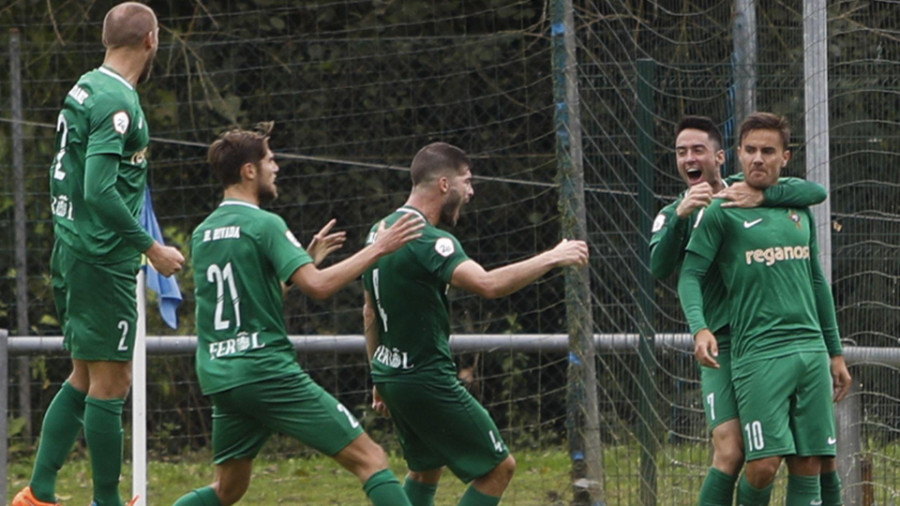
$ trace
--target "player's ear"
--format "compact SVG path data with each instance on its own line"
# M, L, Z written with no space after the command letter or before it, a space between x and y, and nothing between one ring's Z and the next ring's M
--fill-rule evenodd
M791 151L789 150L785 150L783 154L783 161L781 166L782 168L786 166L791 157Z
M241 167L241 179L247 181L251 181L256 179L258 172L258 168L255 163L249 162L245 162Z
M726 158L726 154L724 150L722 149L718 149L715 153L715 158L717 165L721 166L725 164Z
M448 176L441 176L438 180L438 187L441 193L447 193L450 188L450 182Z

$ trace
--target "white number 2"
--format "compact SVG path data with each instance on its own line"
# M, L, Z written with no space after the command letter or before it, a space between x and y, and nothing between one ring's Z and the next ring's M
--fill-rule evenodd
M129 327L127 320L120 320L117 325L117 328L121 330L122 334L118 346L118 351L128 351L127 338Z
M235 327L239 329L241 324L239 298L236 287L231 263L229 261L223 269L215 264L210 265L207 270L207 278L209 283L216 283L216 304L214 326L215 330L224 330L229 328L230 324L230 320L223 320L222 318L224 301L225 295L223 286L227 283L232 304L234 309Z
M60 133L60 147L54 162L53 173L54 180L62 180L66 177L66 173L62 169L62 160L66 153L68 128L66 118L62 112L58 115L57 132Z

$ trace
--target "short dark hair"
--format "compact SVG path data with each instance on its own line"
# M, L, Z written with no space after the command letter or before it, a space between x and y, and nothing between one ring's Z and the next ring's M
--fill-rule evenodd
M462 172L464 168L472 166L468 157L462 149L444 142L434 142L420 149L412 161L410 170L413 186L433 180L449 172Z
M225 188L241 182L241 167L246 163L258 163L266 156L270 135L274 122L261 122L252 130L233 129L225 132L209 146L207 158L213 171Z
M716 143L716 149L722 149L724 145L723 137L719 129L715 123L711 118L704 116L694 116L690 115L682 118L677 125L675 131L676 138L684 129L694 129L706 132L710 140Z
M741 123L740 130L740 140L742 144L745 135L754 130L775 130L779 132L782 138L784 151L789 149L790 135L790 128L786 118L772 113L764 112L755 112L750 115Z
M157 20L154 12L149 6L136 2L125 2L111 8L107 13L103 21L102 42L105 47L111 49L122 47L134 47L139 45L149 33L157 27Z

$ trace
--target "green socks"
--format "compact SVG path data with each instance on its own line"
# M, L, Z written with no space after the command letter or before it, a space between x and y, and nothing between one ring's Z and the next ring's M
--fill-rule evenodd
M98 506L123 506L118 490L122 464L123 445L122 415L124 403L124 399L111 399L103 400L90 397L86 397L84 415L85 439L89 450L93 476L93 488L94 500Z
M715 468L711 467L703 483L699 498L699 506L716 506L729 505L733 504L735 484L737 480L737 476L731 476Z
M819 483L820 479L818 475L812 476L789 475L788 480L785 506L808 506L812 504L821 504L821 496Z
M213 488L208 486L203 488L194 490L183 496L176 501L173 506L222 506L220 501Z
M392 471L387 468L377 472L370 477L363 486L364 491L375 506L411 506L409 501L398 480Z
M769 504L771 494L773 487L773 483L762 489L758 489L749 484L746 478L746 475L742 475L738 486L737 503L741 506L764 506Z
M836 471L820 474L821 496L823 506L842 506L843 504L841 496L842 487L840 477Z
M501 498L484 494L480 492L470 485L465 492L457 506L497 506L499 503Z
M35 497L43 502L56 503L55 486L58 473L69 454L83 426L86 394L77 390L65 381L47 409L43 421L40 440L30 484Z
M403 488L412 506L433 506L434 502L434 498L438 485L436 484L428 484L419 482L412 479L407 476L404 483Z

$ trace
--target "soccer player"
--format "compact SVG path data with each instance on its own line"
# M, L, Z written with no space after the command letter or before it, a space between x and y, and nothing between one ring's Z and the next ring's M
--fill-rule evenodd
M462 207L473 196L471 164L463 150L443 142L428 144L417 153L411 165L412 190L406 203L383 220L391 224L412 215L427 221L421 238L382 258L364 275L365 289L364 318L368 352L372 368L374 410L393 418L410 472L403 487L413 506L431 505L444 467L448 468L469 486L458 504L466 506L496 506L512 477L516 464L487 411L460 385L449 345L450 328L446 293L449 284L488 298L502 297L521 289L555 267L584 266L588 260L588 246L581 240L563 240L555 248L522 261L488 271L466 255L456 237L436 226L451 227L456 224ZM382 233L374 225L367 242L377 243Z
M244 495L250 483L252 462L271 433L276 431L298 439L329 456L358 477L371 501L378 506L409 504L397 478L389 469L386 454L362 429L359 422L348 409L314 382L299 366L292 343L288 340L283 313L283 283L291 283L313 298L324 299L358 277L380 257L419 237L424 224L413 216L380 229L380 239L344 261L320 271L314 264L315 252L306 252L279 216L259 208L277 197L276 177L279 169L268 143L271 123L261 124L262 131L233 130L225 133L209 147L208 158L213 171L225 186L223 203L194 230L191 241L195 288L198 341L196 364L201 390L213 400L213 442L216 482L187 494L174 503L178 506L213 506L234 504Z
M158 25L154 12L142 3L126 2L113 7L104 18L102 38L106 51L102 66L81 76L65 98L57 123L58 150L50 169L51 208L55 238L51 264L52 284L65 346L72 358L72 372L45 412L31 483L14 497L12 506L39 506L56 504L56 477L82 428L91 458L94 504L122 506L118 488L123 454L122 410L131 382L131 364L137 316L136 277L143 252L158 271L167 276L180 270L184 260L179 250L159 244L139 226L138 216L143 204L147 173L148 127L135 87L149 77L158 44Z
M676 200L663 208L655 219L651 241L651 270L656 278L666 277L682 262L697 212L712 202L713 197L730 199L722 207L755 207L759 205L770 207L804 207L819 203L828 196L822 185L795 178L782 178L779 183L764 190L756 189L743 182L743 174L723 179L721 170L725 160L722 137L718 128L710 118L701 116L686 116L677 125L675 147L677 171L689 187ZM727 295L718 270L713 266L703 281L704 314L717 339L714 349L711 343L696 343L697 358L709 366L701 367L701 387L707 423L712 436L714 452L712 464L701 490L698 504L705 506L732 504L734 494L734 486L744 461L743 442L732 383Z
M727 292L730 314L732 373L747 461L746 470L738 486L738 503L745 506L768 504L776 471L785 456L790 456L787 505L822 504L821 483L838 476L820 477L823 457L834 457L836 442L833 402L842 400L850 386L850 377L843 359L831 292L819 264L814 222L809 208L724 208L721 200L714 200L697 218L687 248L679 280L679 295L697 345L714 351L716 337L705 315L701 281L713 265L717 268ZM747 185L762 190L778 185L780 172L790 159L788 127L785 119L769 113L753 113L741 124L739 157ZM700 359L707 366L713 362Z

